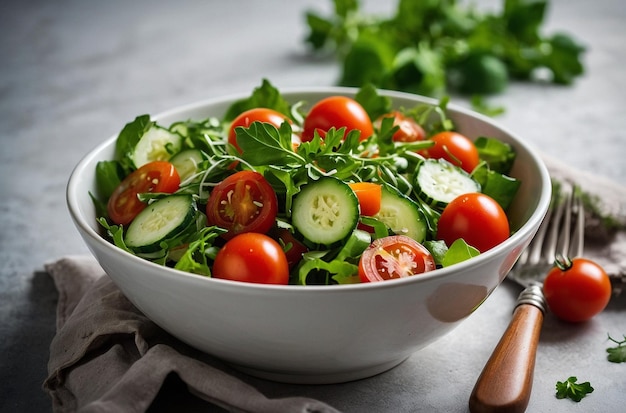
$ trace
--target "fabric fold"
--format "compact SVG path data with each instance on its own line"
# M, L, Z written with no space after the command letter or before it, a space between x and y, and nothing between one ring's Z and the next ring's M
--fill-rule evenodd
M333 413L338 411L325 403L312 399L295 397L268 399L254 388L231 374L217 361L209 363L210 357L200 353L172 337L143 315L122 293L92 257L64 257L46 265L46 270L52 277L59 292L57 332L50 346L49 375L44 384L44 389L51 395L54 412L143 412L149 409L170 375L176 374L187 387L189 398L195 397L206 401L208 406L217 406L229 412L256 412Z

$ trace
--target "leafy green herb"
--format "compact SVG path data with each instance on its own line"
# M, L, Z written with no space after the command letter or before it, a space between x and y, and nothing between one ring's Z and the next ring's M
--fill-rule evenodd
M619 363L626 362L626 334L623 340L619 341L613 338L609 334L608 339L618 345L617 346L608 348L606 350L608 354L607 358L609 362Z
M150 115L145 114L136 117L134 120L125 125L119 134L116 143L116 154L118 159L127 172L136 168L132 159L132 154L137 144L141 138L156 122L151 121Z
M590 384L589 382L577 383L577 378L573 376L562 382L557 380L556 389L556 397L559 399L569 398L574 401L579 402L588 394L593 392L594 388Z
M548 6L549 0L503 0L499 12L480 12L473 4L454 0L434 0L428 1L398 0L395 12L388 16L367 14L361 7L358 0L333 0L334 14L323 16L313 11L306 12L309 34L306 40L314 52L329 51L342 63L340 85L359 86L370 83L381 88L399 90L431 96L443 96L451 91L471 95L489 95L503 92L511 79L530 81L541 77L542 72L549 75L547 80L559 84L570 84L585 71L580 58L585 49L575 38L562 32L546 36L541 31ZM483 103L480 108L490 111Z
M442 261L442 265L446 267L466 260L479 255L480 253L477 249L469 245L462 239L458 239L454 241L445 254Z
M238 101L232 104L226 112L223 118L224 122L229 122L235 119L236 116L247 110L259 107L273 109L287 116L290 116L290 105L282 96L278 89L273 86L267 79L263 79L261 86L254 89L250 97Z

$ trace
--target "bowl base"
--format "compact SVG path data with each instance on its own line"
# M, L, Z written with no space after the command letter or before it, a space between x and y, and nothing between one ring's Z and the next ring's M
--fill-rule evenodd
M406 360L408 357L394 360L385 363L356 370L343 371L331 373L307 373L287 372L271 371L258 369L232 364L230 366L239 371L254 377L282 383L318 385L327 384L335 384L359 380L371 377L385 372L397 366Z

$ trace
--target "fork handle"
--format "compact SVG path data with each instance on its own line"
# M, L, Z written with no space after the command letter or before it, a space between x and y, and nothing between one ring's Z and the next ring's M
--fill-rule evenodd
M527 407L531 392L536 354L543 318L544 309L530 303L520 303L514 311L513 316L507 329L490 357L476 383L469 400L470 411L474 413L493 412L524 412Z

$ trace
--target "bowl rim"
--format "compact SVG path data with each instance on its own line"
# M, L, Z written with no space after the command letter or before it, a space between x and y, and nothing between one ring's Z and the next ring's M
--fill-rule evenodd
M489 124L515 139L516 145L522 147L537 166L543 184L536 209L531 213L526 222L506 240L493 248L469 260L412 277L389 280L383 282L331 285L282 285L249 283L218 279L175 269L157 264L139 257L119 248L101 236L78 211L79 198L89 194L79 194L77 188L79 184L79 174L104 148L113 144L119 133L115 134L97 145L85 154L73 168L66 186L66 201L69 212L76 226L81 230L83 237L87 236L99 245L114 254L120 254L124 259L134 261L140 265L145 265L164 275L191 277L195 279L202 279L206 282L224 286L234 286L252 291L262 290L300 292L313 292L320 291L331 292L360 291L364 289L377 289L396 288L408 283L422 283L435 278L444 278L478 265L482 262L490 260L510 244L515 243L521 238L530 237L539 225L549 206L551 194L550 176L547 167L534 147L514 133L485 115L449 102L446 110L469 116ZM151 116L152 120L156 121L207 106L221 104L249 97L250 92L230 94L213 98L204 99L174 107ZM310 87L295 87L281 88L280 94L288 100L292 96L316 94L340 94L352 96L360 89L351 87L331 86L314 86ZM404 92L382 89L377 89L380 94L395 99L407 99L437 105L438 100L430 97Z

